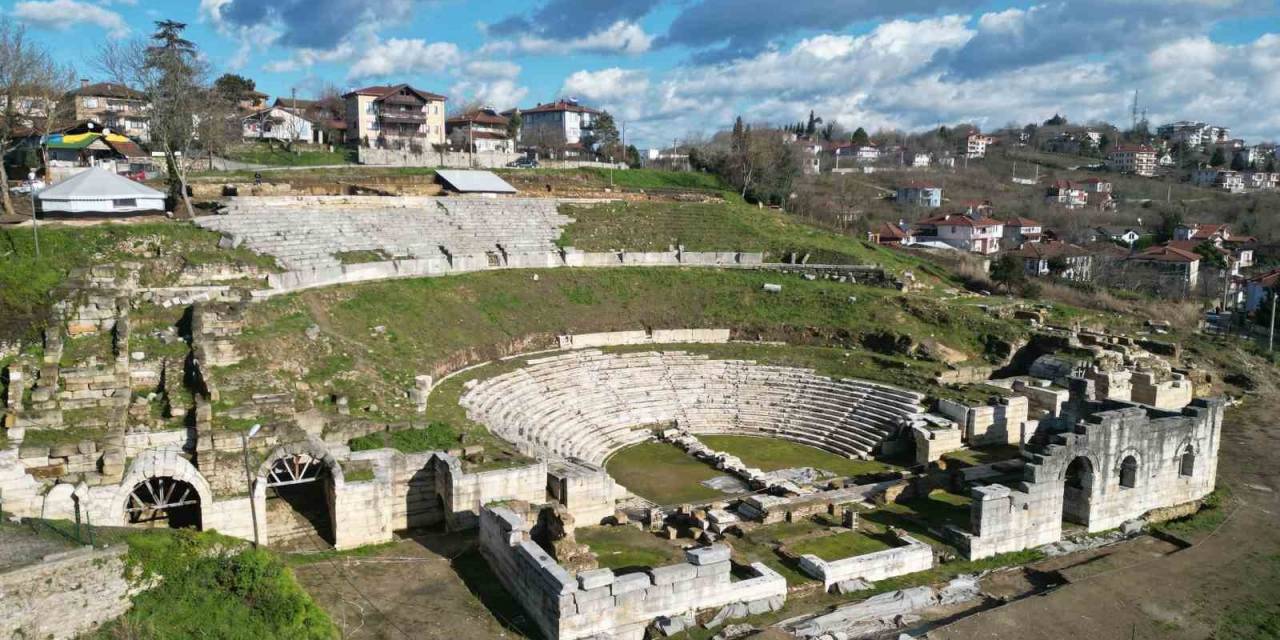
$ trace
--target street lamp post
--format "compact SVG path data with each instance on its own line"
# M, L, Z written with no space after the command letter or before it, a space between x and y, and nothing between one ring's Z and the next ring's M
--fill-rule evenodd
M33 234L36 257L41 258L40 246L38 234L38 221L35 198L36 194L36 175L34 171L29 171L28 176L28 189L31 206L31 212L33 227Z
M259 537L260 536L256 509L256 500L249 462L248 443L249 439L256 435L261 428L261 424L254 424L248 432L242 435L242 440L243 460L247 484L249 492L249 496L254 537L253 542L255 548L259 546L260 542Z

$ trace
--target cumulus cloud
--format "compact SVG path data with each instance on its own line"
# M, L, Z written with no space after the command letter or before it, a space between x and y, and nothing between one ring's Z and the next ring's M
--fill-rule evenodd
M19 2L14 6L13 15L20 20L37 27L65 31L77 26L85 24L97 26L107 31L112 37L124 37L130 33L130 28L120 14L100 6L74 0L32 0Z
M891 3L880 0L844 0L840 2L825 0L789 0L783 3L772 0L697 0L676 16L667 35L659 40L659 45L680 45L701 51L694 59L703 62L714 62L755 55L777 40L795 34L840 31L851 25L865 21L888 20L911 16L926 16L946 11L973 9L986 3L975 0L897 0Z
M579 37L564 39L558 39L534 35L524 35L505 40L488 43L482 48L482 52L488 54L503 53L507 54L520 53L532 55L562 55L579 52L594 53L609 53L635 55L647 52L651 47L653 39L639 24L622 21L618 21L599 30Z
M474 101L501 110L518 106L528 93L528 89L518 84L517 79L521 70L519 65L506 61L478 59L469 61L462 65L462 76L450 89L451 96L455 99L464 102Z
M373 78L429 72L441 72L459 63L463 56L457 45L447 42L427 42L422 39L410 39L392 38L362 51L348 71L348 78Z

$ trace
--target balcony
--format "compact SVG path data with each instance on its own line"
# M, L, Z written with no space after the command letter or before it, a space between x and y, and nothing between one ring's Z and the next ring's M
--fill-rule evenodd
M425 123L426 119L426 114L415 111L386 111L378 114L378 118L381 123L389 125L420 125Z
M426 103L420 98L413 95L396 94L381 98L382 103L392 105L405 105L415 107L419 109Z

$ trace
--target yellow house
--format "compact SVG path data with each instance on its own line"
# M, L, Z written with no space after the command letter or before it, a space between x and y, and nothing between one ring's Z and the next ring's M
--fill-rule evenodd
M346 104L347 144L396 149L411 149L416 145L421 151L429 151L432 145L443 145L445 141L446 96L416 89L406 84L389 86L371 86L351 91L343 96Z

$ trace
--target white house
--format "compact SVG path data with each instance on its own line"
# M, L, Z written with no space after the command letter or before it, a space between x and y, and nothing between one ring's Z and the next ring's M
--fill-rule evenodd
M304 117L284 108L273 106L250 113L242 118L242 135L244 139L265 139L298 142L310 142L312 138L312 123Z
M919 242L938 241L963 251L984 254L990 254L999 251L1004 226L1003 222L992 218L958 213L952 213L933 217L918 222L915 236Z
M1245 186L1245 177L1238 172L1213 168L1200 168L1191 173L1191 182L1198 186L1219 189L1232 193L1244 192Z
M987 136L977 133L971 133L965 140L963 151L964 156L971 159L985 158L986 150L990 140Z
M1142 176L1154 176L1157 163L1157 155L1155 149L1148 145L1118 145L1109 152L1106 163L1109 169L1121 173L1130 173Z
M914 168L925 168L929 167L932 161L932 156L928 153L915 153L912 157L911 165L910 166Z
M907 205L928 208L939 208L942 203L942 188L935 184L923 182L911 182L896 189L895 198L896 202Z
M1057 204L1070 209L1077 209L1085 207L1088 202L1088 192L1079 185L1067 180L1058 180L1049 186L1046 193L1046 202L1050 204Z
M571 147L580 145L584 135L591 132L601 112L581 105L574 98L538 105L533 108L520 110L522 122L519 140L521 144L530 146Z

